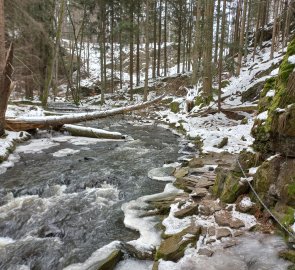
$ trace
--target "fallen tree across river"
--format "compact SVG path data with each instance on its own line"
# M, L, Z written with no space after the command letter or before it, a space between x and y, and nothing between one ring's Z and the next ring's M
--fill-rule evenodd
M78 113L66 115L54 116L32 117L7 118L5 124L5 129L12 131L25 131L37 129L60 129L63 125L68 124L72 124L104 118L133 111L142 109L159 102L165 97L165 94L150 101L145 102L120 108L117 108L109 110L96 112L86 113Z

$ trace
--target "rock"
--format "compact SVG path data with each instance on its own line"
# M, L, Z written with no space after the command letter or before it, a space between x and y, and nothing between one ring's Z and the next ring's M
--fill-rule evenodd
M153 260L155 254L156 253L149 250L146 251L141 249L142 250L137 249L136 247L131 244L127 243L123 243L122 249L123 248L126 252L127 254L133 256L131 257L136 258L140 260Z
M265 81L262 81L255 84L255 85L251 87L247 90L242 93L242 101L243 103L247 101L248 101L252 102L258 99L260 94L264 87Z
M228 143L228 137L224 137L220 143L216 146L214 146L220 149L227 145Z
M209 257L211 257L212 256L214 252L211 250L207 248L200 248L198 252L199 255L203 255Z
M208 194L208 190L205 188L196 188L196 190L195 188L190 196L193 198L200 198L204 197Z
M221 210L222 209L220 205L215 201L211 200L204 200L200 202L199 208L199 212L201 215L208 216L212 215L216 212Z
M220 197L221 201L227 203L232 203L236 201L239 196L246 193L249 189L249 187L247 183L240 181L242 175L243 174L232 171L230 171L219 168L217 172L216 180L212 189L212 193L217 197Z
M154 180L165 181L171 181L175 180L173 174L175 170L175 168L173 167L160 167L162 168L157 168L153 169L148 172L148 177Z
M156 260L162 259L176 262L177 261L182 257L183 257L185 249L189 244L195 244L199 238L201 232L201 228L197 226L192 225L179 233L171 236L163 241L157 251L156 256Z
M193 203L193 204L190 205L174 213L174 216L177 218L181 219L188 216L197 215L198 213L198 204Z
M237 245L237 242L233 239L230 240L225 242L223 246L224 249L226 249L234 246Z
M122 251L119 250L115 250L105 259L99 262L95 267L96 270L113 270L119 261L122 259L123 255Z
M189 172L189 171L188 167L182 167L180 168L175 170L174 175L175 178L182 178L188 174Z
M289 250L284 250L280 252L279 253L279 257L280 257L293 263L295 263L295 250L287 249Z
M202 158L199 158L195 157L189 161L189 167L192 168L199 168L204 166L204 162L203 162Z
M237 204L236 209L240 212L244 213L248 213L252 211L255 206L255 202L254 204L249 197L245 197Z
M235 237L238 237L243 235L245 233L243 231L239 230L233 233L234 238Z
M159 264L161 263L157 261L155 262L154 262L152 270L158 270L159 268Z
M243 222L239 219L232 217L232 214L229 212L225 210L222 210L214 214L215 219L216 223L220 226L227 226L233 229L238 229L245 226Z
M216 239L218 239L218 240L224 237L228 237L232 236L231 231L227 228L218 228L216 231Z

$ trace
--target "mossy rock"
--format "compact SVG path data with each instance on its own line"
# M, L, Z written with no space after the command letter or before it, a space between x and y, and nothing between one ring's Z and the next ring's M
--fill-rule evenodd
M242 183L240 180L242 176L242 174L237 172L225 170L220 168L216 170L216 174L217 173L214 185L211 190L212 194L216 197L220 197L221 201L227 203L231 203L235 202L240 195L245 193L247 192L249 188L247 184L248 183Z
M244 171L246 171L251 168L254 167L256 167L260 165L260 162L258 158L257 157L256 153L251 152L244 149L239 154L238 158L239 163L237 162L236 163L234 169L234 171L240 173L242 172L240 167L239 162Z
M174 101L170 103L170 109L173 113L177 113L180 112L180 103L176 101Z
M295 250L284 250L280 252L279 253L279 257L280 257L293 263L295 263Z
M267 81L262 92L259 107L260 112L268 110L268 116L266 121L262 121L256 120L251 134L255 137L254 149L263 152L261 153L272 152L277 152L285 154L287 156L295 156L295 120L295 104L295 94L294 90L287 87L290 76L293 72L295 67L295 64L288 61L289 57L295 54L295 37L290 43L288 47L287 52L280 67L278 76ZM275 93L274 97L268 98L267 93L270 89L274 89ZM285 112L277 109L285 109Z
M271 185L273 185L277 180L279 175L280 169L280 165L282 158L278 156L270 160L266 160L258 169L255 176L254 181L254 187L256 191L261 197L264 202L269 206L273 206L275 202L272 197L268 195Z
M242 175L239 173L234 172L230 172L227 176L224 183L223 190L220 196L221 201L227 203L234 203L240 195L247 193L247 192L249 188L248 184L240 181Z
M162 259L175 262L179 260L184 254L186 247L190 244L196 244L199 238L201 231L201 227L195 226L191 226L176 234L171 236L164 240L162 242L156 253L156 260Z
M121 259L122 259L123 255L122 251L118 250L115 250L106 258L105 259L100 261L97 265L95 269L98 270L111 270L115 268L115 267Z

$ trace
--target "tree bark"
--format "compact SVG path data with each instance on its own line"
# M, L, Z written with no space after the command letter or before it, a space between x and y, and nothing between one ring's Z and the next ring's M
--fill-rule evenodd
M149 51L149 43L150 45L149 38L149 18L150 0L146 0L146 13L145 32L145 37L146 41L145 48L145 73L144 92L144 101L148 100L147 99L148 93L148 88L149 70L149 64L150 60Z
M131 111L138 110L142 109L159 102L165 97L165 94L158 97L153 100L134 105L127 106L127 107L112 109L112 110L96 112L88 113L79 113L71 115L54 116L50 116L31 118L14 118L6 119L5 123L8 130L21 131L36 129L37 128L42 129L46 129L56 127L60 127L66 124L73 124L81 122L94 120L108 117L113 116L119 114L123 114Z

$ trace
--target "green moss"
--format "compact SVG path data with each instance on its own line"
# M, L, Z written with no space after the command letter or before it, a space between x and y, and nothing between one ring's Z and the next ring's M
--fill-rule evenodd
M221 83L221 88L223 88L227 87L230 83L228 80L223 80Z
M180 106L179 102L174 101L170 103L170 110L174 113L178 113L180 110Z
M286 210L286 212L282 220L283 224L287 226L289 226L293 224L294 224L295 221L294 216L294 209L292 207L288 207Z
M293 196L291 195L295 195L295 182L293 183L288 185L288 190L287 188L288 192L288 195ZM295 177L293 177L293 181L295 181Z
M295 263L295 250L283 250L285 251L281 251L279 254L279 258L280 257L284 259L293 262L291 263Z

